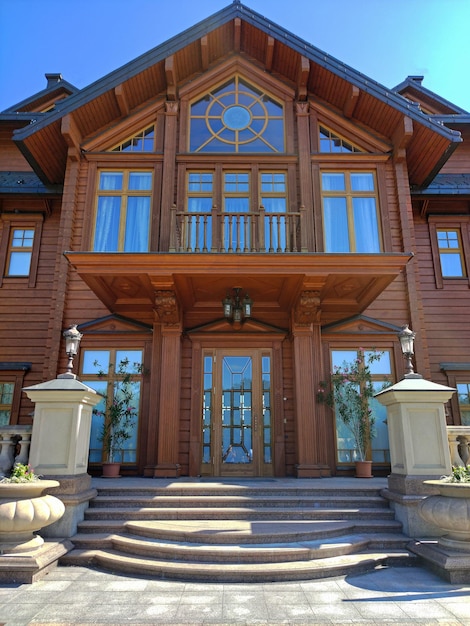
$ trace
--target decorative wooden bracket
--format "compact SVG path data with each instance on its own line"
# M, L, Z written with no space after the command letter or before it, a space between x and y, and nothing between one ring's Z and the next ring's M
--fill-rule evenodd
M240 52L241 42L241 19L239 18L235 18L234 21L234 48L235 52Z
M82 137L74 120L71 114L68 114L62 119L61 128L62 135L68 147L68 157L72 160L77 162L80 158L80 146Z
M346 118L352 118L359 98L360 93L360 89L355 85L351 85L343 107L343 113Z
M165 71L167 86L167 98L171 101L175 101L177 97L176 90L177 80L175 59L175 55L169 55L165 60Z
M413 135L413 122L410 117L404 116L400 121L395 130L392 136L392 140L394 148L393 154L394 158L398 161L406 159L406 149Z
M269 36L267 39L266 51L265 64L265 69L269 72L271 71L272 67L273 58L274 52L274 47L275 41L273 37Z
M310 62L308 58L301 56L300 59L300 64L298 72L297 87L297 99L300 101L305 101L307 98L307 89L308 79L310 71Z
M201 37L200 41L201 57L202 70L205 71L208 69L209 65L209 60L208 39L206 35L202 37Z
M114 93L121 115L124 117L128 116L130 111L129 103L125 93L124 88L122 84L119 85L114 88Z
M294 318L295 323L302 326L320 322L321 312L320 304L321 304L319 291L302 291L295 307Z
M170 290L157 290L155 293L155 310L161 323L169 325L175 325L180 323L180 314L177 300L175 292Z

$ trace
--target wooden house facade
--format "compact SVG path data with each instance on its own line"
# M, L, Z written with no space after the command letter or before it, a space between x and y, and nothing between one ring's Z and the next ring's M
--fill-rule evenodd
M422 86L420 77L411 77L393 90L383 87L237 2L80 91L56 75L49 75L46 89L0 114L0 423L30 424L32 406L20 389L56 377L66 366L62 331L74 323L84 335L75 365L80 380L104 393L113 394L118 362L130 364L139 416L121 457L124 473L148 476L329 476L350 471L356 454L350 436L336 422L330 408L317 401L317 390L335 364L356 359L359 351L382 351L373 373L377 385L403 377L404 365L396 335L405 322L417 332L416 368L425 377L460 389L448 410L449 424L470 423L470 334L468 327L470 240L470 115ZM370 453L377 473L389 471L387 430L383 410L376 404L377 433ZM101 471L100 414L94 416L90 445L90 471Z

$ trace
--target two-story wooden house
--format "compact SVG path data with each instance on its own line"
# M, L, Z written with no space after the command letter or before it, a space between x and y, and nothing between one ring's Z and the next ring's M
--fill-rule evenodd
M335 421L330 409L316 400L320 381L326 380L333 365L355 359L359 349L384 351L373 371L376 382L402 377L404 365L396 334L405 322L417 333L416 366L421 375L445 384L459 384L459 397L449 409L449 424L464 421L470 383L469 274L470 115L422 87L420 77L410 77L394 90L382 86L237 2L80 91L54 74L44 90L0 114L0 418L3 424L30 424L32 406L20 389L56 377L66 366L62 331L75 322L83 334L76 370L82 382L111 395L118 362L142 365L133 373L139 416L122 456L125 473L149 476L330 476L350 469L356 453L350 437ZM384 410L376 404L377 430L372 453L376 471L389 468L388 443ZM102 460L99 414L94 417L90 446L90 469L99 471Z

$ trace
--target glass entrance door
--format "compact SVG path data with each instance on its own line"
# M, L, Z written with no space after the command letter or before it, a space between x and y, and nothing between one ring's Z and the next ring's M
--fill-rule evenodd
M202 474L218 476L257 476L272 475L271 377L271 356L268 352L251 350L229 351L217 350L204 356L204 395L202 429Z

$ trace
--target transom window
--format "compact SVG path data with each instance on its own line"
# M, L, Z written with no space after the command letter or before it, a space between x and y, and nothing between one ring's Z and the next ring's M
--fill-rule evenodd
M189 148L191 152L283 152L285 148L284 129L284 109L282 104L263 91L250 85L240 77L236 76L228 82L215 88L190 105L190 144Z
M29 276L33 249L34 236L35 232L33 228L13 228L11 233L6 276Z
M95 228L93 250L99 252L147 252L149 248L149 236L150 214L152 187L152 171L125 171L101 171L99 175L96 210Z
M363 151L345 139L334 133L325 127L320 126L319 131L319 136L320 140L319 144L321 153L359 153Z
M461 234L459 229L436 229L437 236L442 277L464 277L466 275L461 238Z
M153 125L137 133L132 137L113 148L112 151L121 152L154 152L155 132L155 127Z
M364 253L377 253L381 251L381 241L378 217L378 206L375 177L373 172L356 172L324 171L321 175L324 225L325 251L337 253L351 252Z

